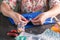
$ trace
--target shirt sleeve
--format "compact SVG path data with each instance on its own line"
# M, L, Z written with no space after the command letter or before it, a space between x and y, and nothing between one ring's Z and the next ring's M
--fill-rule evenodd
M55 5L60 4L60 0L49 0L49 4L50 8L54 7Z
M9 6L13 9L15 9L16 5L16 1L18 0L2 0L5 1L8 5L9 3Z

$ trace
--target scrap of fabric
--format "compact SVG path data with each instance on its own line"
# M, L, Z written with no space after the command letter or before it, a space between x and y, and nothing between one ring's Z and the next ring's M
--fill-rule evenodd
M36 35L27 33L26 32L22 33L17 37L14 39L19 40L60 40L60 34L53 31L49 29L46 29L48 30L44 30L46 31L41 34Z

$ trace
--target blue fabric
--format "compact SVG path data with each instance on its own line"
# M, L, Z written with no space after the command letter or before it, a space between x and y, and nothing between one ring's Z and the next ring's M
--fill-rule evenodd
M35 12L31 13L25 13L21 15L23 16L27 19L29 20L34 18L40 14L42 14L42 12ZM51 18L50 18L46 19L46 20L44 24L49 24L54 23L56 22L52 19L51 21ZM26 26L26 28L30 28L30 27L34 26L30 21ZM10 22L14 25L15 24L12 18L8 18Z

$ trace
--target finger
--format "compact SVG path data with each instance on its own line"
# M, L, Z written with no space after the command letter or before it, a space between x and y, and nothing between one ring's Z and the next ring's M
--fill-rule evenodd
M23 26L25 26L27 23L23 21L21 21Z
M38 25L39 24L41 24L41 22L39 18L38 20L34 21L31 22Z
M33 24L35 22L39 22L41 20L38 19L36 20L32 20Z
M23 21L25 25L29 22L27 22Z
M15 24L17 25L19 23L17 19L15 19L17 18L13 19Z
M22 16L21 17L22 21L28 22L28 20Z
M35 24L41 24L41 21L36 21L38 22L32 22Z
M39 16L37 16L37 17L32 20L35 20L39 19Z
M44 14L43 13L39 15L35 18L33 19L35 20L42 17Z
M22 16L21 15L22 20L26 21L26 18L25 18Z
M40 23L32 23L35 25L40 25Z

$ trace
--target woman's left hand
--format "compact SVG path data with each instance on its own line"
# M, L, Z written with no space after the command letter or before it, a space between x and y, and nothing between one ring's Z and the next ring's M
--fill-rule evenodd
M35 25L40 25L41 24L42 25L45 21L45 20L51 16L48 12L48 14L44 13L41 14L37 16L37 17L30 21Z

